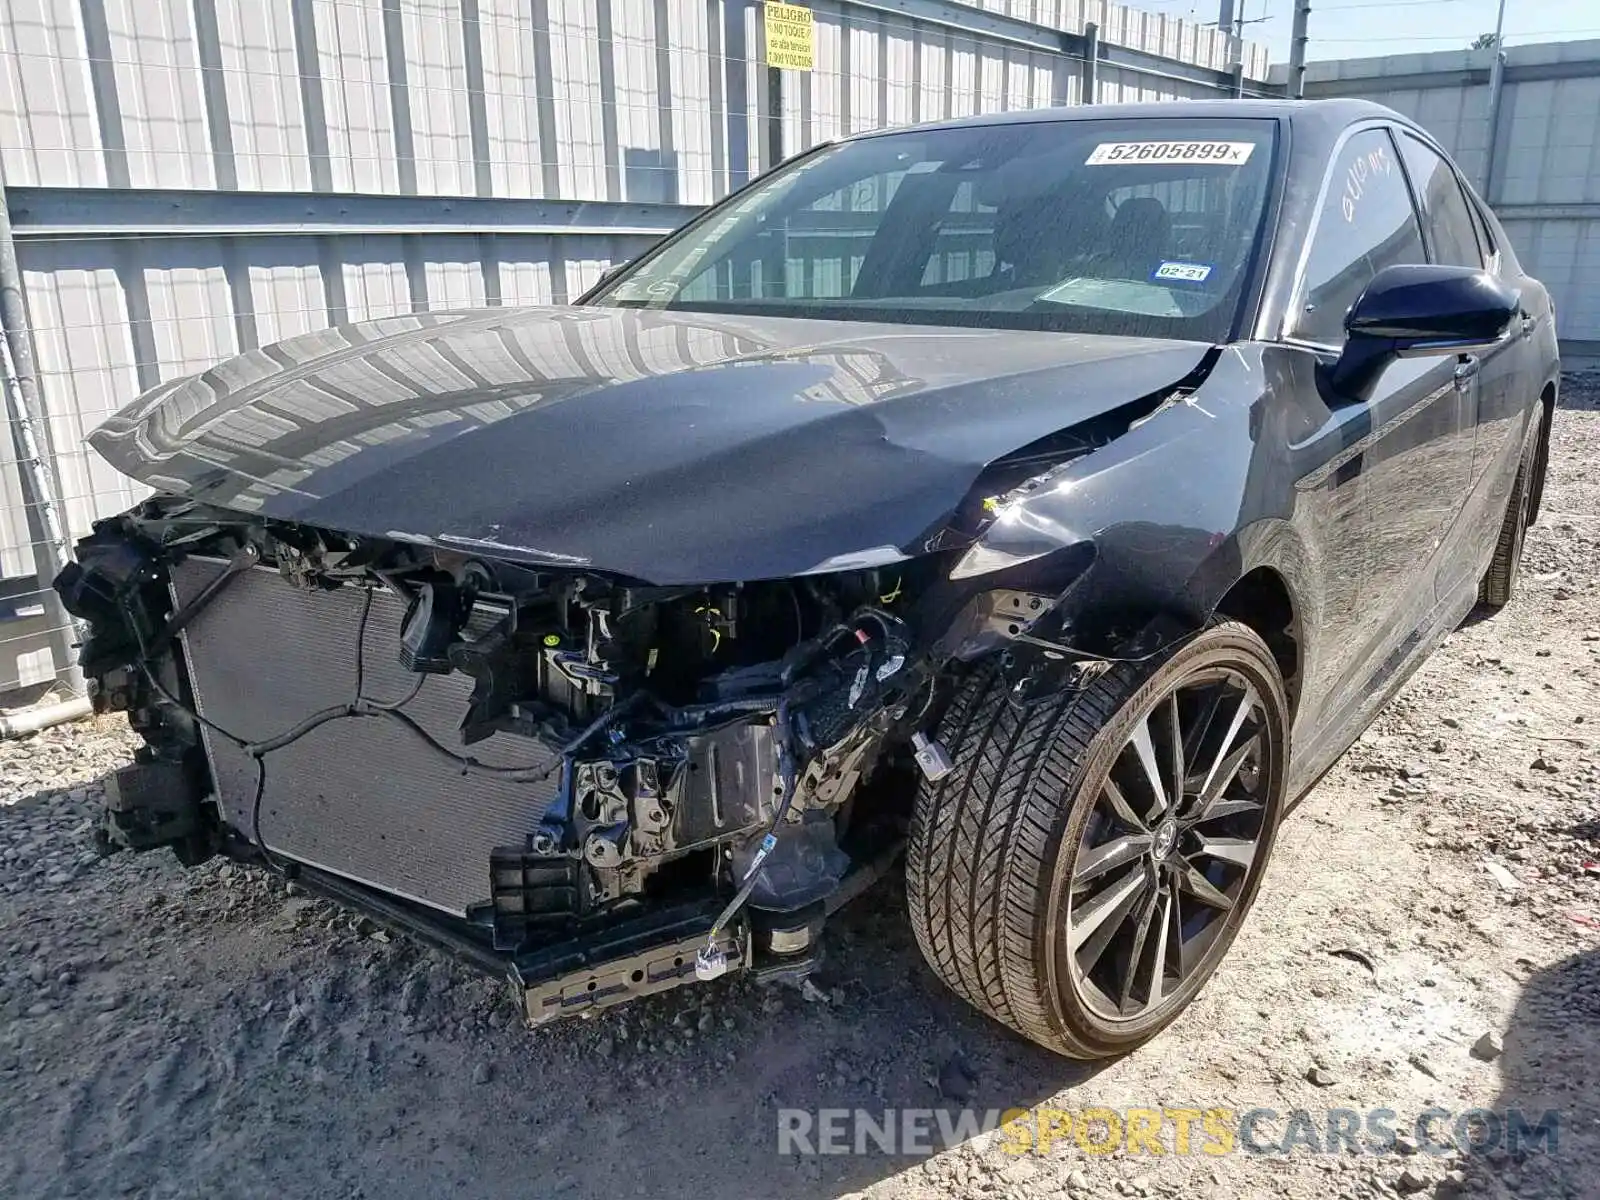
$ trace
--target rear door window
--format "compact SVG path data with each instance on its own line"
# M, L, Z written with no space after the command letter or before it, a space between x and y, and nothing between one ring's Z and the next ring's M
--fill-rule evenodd
M1317 217L1289 326L1290 336L1316 344L1338 346L1345 341L1344 317L1377 271L1394 264L1427 262L1419 222L1394 144L1387 130L1375 128L1353 133L1339 150Z
M1502 268L1503 258L1500 246L1490 226L1486 208L1482 202L1474 196L1469 196L1476 230L1480 241L1484 249L1487 267L1492 273L1499 274Z
M1402 156L1422 211L1422 218L1434 261L1442 264L1482 268L1484 260L1469 202L1453 169L1433 148L1403 131L1399 137Z

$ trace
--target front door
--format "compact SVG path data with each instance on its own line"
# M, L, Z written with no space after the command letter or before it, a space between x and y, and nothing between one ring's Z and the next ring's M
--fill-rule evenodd
M1481 455L1487 428L1490 442L1502 434L1507 415L1525 410L1525 404L1512 400L1519 358L1509 337L1498 345L1458 359L1455 364L1462 422L1439 473L1452 501L1449 525L1445 528L1435 573L1435 595L1441 604L1475 593L1482 564L1499 532L1496 516L1471 502L1486 465ZM1399 130L1396 138L1419 207L1431 261L1483 270L1490 256L1470 202L1454 169L1434 147L1408 131Z
M1366 515L1363 560L1366 577L1359 606L1325 680L1328 712L1342 711L1378 686L1392 656L1426 619L1434 603L1433 576L1441 542L1457 511L1471 465L1473 373L1456 358L1401 358L1389 365L1366 403L1324 396L1343 432L1345 469L1361 472ZM1344 347L1344 316L1377 271L1391 265L1427 262L1420 223L1391 133L1375 125L1349 134L1338 153L1313 233L1287 330L1289 339L1317 348L1330 360Z

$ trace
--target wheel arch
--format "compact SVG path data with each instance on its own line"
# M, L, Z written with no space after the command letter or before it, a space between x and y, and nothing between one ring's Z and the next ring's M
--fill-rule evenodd
M1301 687L1304 676L1303 634L1300 611L1288 582L1282 573L1273 566L1261 565L1246 571L1221 597L1214 610L1215 614L1236 620L1254 630L1270 649L1282 675L1291 718L1298 713Z
M1290 523L1274 517L1253 523L1219 546L1191 581L1191 593L1197 595L1207 616L1222 616L1237 620L1257 633L1269 647L1283 677L1291 718L1298 717L1303 688L1314 649L1311 644L1315 621L1313 599L1316 594L1317 568L1303 541Z

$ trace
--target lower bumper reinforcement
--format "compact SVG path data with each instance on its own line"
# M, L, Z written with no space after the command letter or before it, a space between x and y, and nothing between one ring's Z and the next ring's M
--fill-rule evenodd
M525 1018L532 1027L560 1018L599 1009L695 981L695 958L706 945L706 930L666 945L654 945L636 953L613 958L586 969L562 973L541 981L523 980ZM722 931L717 938L718 949L724 954L729 970L742 970L749 962L749 937L747 927L741 923Z
M473 935L472 927L426 908L397 901L367 887L313 868L300 868L295 877L298 885L365 915L394 932L411 936L483 972L508 978L530 1027L695 982L695 953L703 948L719 906L714 902L688 904L545 945L517 956L499 951ZM730 924L716 939L730 973L747 969L751 962L750 926L741 919Z

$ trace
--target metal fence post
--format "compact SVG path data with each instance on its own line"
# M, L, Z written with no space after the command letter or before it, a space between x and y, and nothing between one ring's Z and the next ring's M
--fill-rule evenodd
M1082 65L1081 103L1091 105L1097 102L1098 64L1100 51L1099 26L1096 22L1087 22L1083 28L1084 48L1084 57Z
M23 286L3 179L0 175L0 336L0 379L17 460L28 529L45 610L50 616L56 681L76 697L87 693L74 649L78 631L51 586L54 577L71 558L47 414L39 388L31 330L27 321Z
M780 164L785 158L783 127L782 100L783 90L781 69L768 67L767 74L768 108L768 160L765 166L769 170Z
M1507 56L1503 41L1506 0L1499 0L1492 48L1494 53L1489 84L1488 109L1488 123L1482 193L1485 202L1492 204L1492 193L1498 148L1499 122L1503 96Z
M1489 94L1487 100L1487 128L1484 166L1481 193L1485 202L1494 204L1492 196L1499 148L1501 110L1503 105L1506 55L1497 38L1489 83Z
M771 56L766 7L762 2L757 9L762 59L769 64L765 71L766 82L765 95L766 119L763 170L771 170L781 163L784 157L783 140L783 100L782 69L770 65Z

